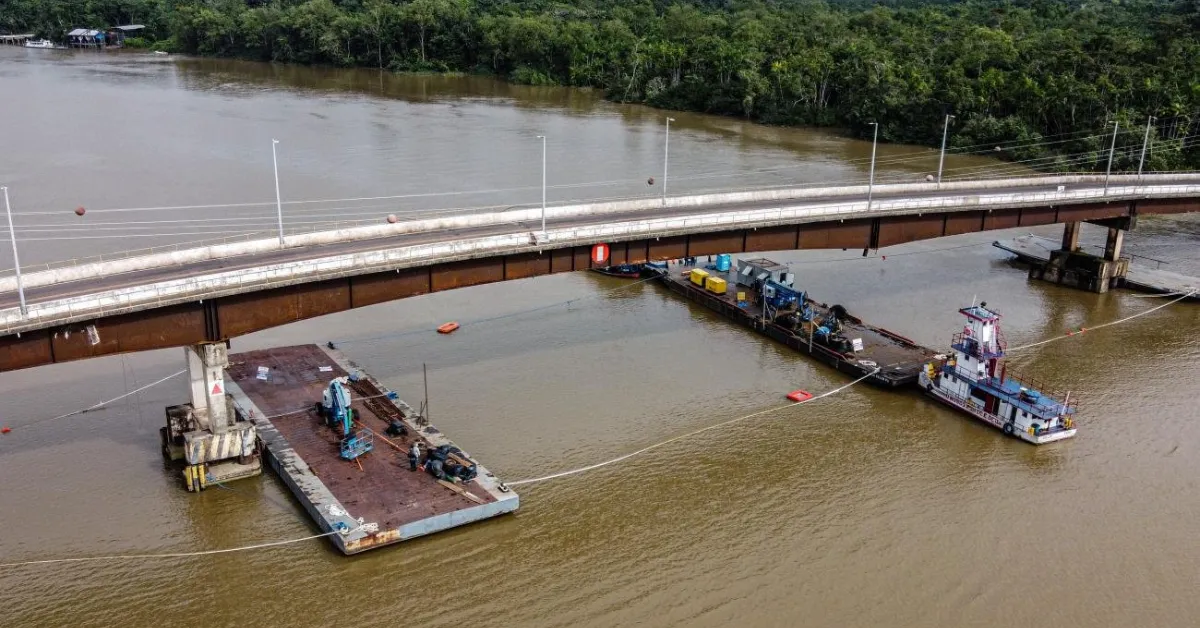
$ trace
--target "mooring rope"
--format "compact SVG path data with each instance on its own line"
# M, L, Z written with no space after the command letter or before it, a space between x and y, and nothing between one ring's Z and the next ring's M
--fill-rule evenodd
M36 420L13 427L19 428L42 424L61 419L79 415L105 408L107 405L126 398L185 374L188 371L185 369L166 376L160 379L145 385L114 398L101 402L89 407L46 419Z
M742 416L682 434L606 461L549 475L505 483L508 487L537 483L590 471L614 464L634 457L675 442L712 430L727 426L747 419L780 411L824 398L845 390L869 378L879 372L882 368L876 368L870 373L842 386L804 400L770 408Z
M1104 328L1118 325L1149 314L1167 307L1190 297L1200 291L1200 290L1194 290L1173 300L1154 307L1117 320L1104 323L1089 327L1081 327L1078 332L1070 332L1040 341L1016 347L1011 347L1006 349L1006 353L1009 353L1047 344L1088 332Z
M0 563L0 569L27 566L66 563L124 560L187 558L283 546L325 537L339 533L335 530L329 532L286 540L261 543L237 547L191 552L184 552L153 554L136 554L50 559L4 563Z

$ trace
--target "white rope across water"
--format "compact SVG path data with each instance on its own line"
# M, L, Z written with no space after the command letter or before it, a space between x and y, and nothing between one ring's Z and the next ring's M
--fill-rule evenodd
M824 398L845 390L865 380L879 372L881 368L877 368L870 373L842 386L805 400L781 406L777 406L695 430L654 444L624 455L599 463L549 475L506 483L509 487L536 483L573 475L597 469L626 460L677 441L755 417L780 411Z
M1200 290L1193 290L1171 301L1120 319L1088 327L1081 327L1081 331L1076 333L1070 333L1049 338L1041 341L1006 349L1007 353L1018 351L1046 344L1074 336L1080 334L1112 326L1118 325L1162 309L1188 298L1200 291Z
M83 414L104 408L108 405L126 398L180 376L187 372L186 369L174 373L121 395L105 401L100 402L89 407L46 419L32 421L15 427L25 427L57 420Z
M282 546L330 536L339 532L335 530L329 532L292 539L257 544L238 547L191 552L152 554L138 554L50 559L5 563L0 563L0 569L27 566L66 563L123 560L186 558L245 551Z

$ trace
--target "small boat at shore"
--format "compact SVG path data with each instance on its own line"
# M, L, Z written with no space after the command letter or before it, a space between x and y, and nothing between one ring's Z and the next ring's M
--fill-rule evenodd
M1042 444L1073 437L1076 433L1074 419L1076 408L1069 392L1064 395L1046 392L1031 382L1009 374L1003 361L1006 345L999 323L1000 315L987 308L985 302L958 310L968 319L962 332L953 336L950 354L926 364L918 379L919 385L932 397L1001 430L1006 434L1034 444Z
M608 276L626 278L639 278L643 275L644 264L621 264L621 265L590 269L596 272Z
M24 46L25 48L46 49L65 49L65 47L56 45L53 41L45 39L38 39L36 40L29 40L25 41Z

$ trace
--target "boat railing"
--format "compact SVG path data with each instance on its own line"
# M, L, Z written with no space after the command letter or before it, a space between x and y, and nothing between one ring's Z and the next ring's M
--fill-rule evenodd
M1046 388L1031 378L1003 374L1003 379L999 376L995 376L979 378L977 374L961 367L957 364L948 362L942 369L952 369L957 376L969 380L977 380L996 389L1009 390L1008 384L1014 382L1023 390L1037 392L1037 398L1024 394L1018 394L1018 401L1032 408L1038 414L1046 416L1069 415L1073 416L1077 408L1077 400L1066 395Z
M1001 357L1003 354L1003 347L994 342L982 343L972 336L959 332L952 337L952 346L957 348L961 347L963 351L981 360Z

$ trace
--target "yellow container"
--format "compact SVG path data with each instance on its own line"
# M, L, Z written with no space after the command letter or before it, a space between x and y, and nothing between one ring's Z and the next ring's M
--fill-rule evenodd
M699 269L692 269L690 272L690 281L695 285L703 287L705 284L705 280L709 275L705 270Z
M737 300L740 302L744 302L748 300L746 297L746 292L740 291L738 292L737 293Z
M711 292L717 294L725 294L727 291L727 283L725 279L717 277L711 277L711 276L706 279L706 289Z

